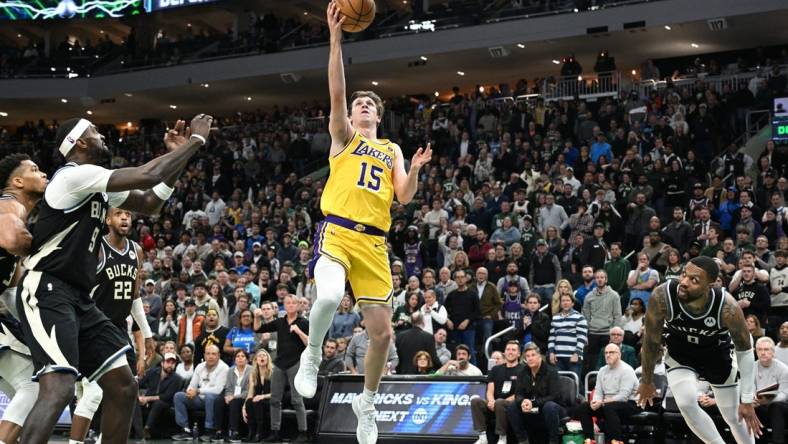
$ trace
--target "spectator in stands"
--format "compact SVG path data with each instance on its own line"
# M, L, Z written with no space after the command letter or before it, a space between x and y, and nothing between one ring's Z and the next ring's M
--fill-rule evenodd
M627 283L628 276L631 269L630 262L622 257L622 246L620 242L613 242L610 246L610 259L605 263L604 268L608 275L608 285L621 296L622 303L629 300L629 293Z
M574 292L571 285L569 281L565 279L561 279L558 283L557 287L551 298L550 306L551 318L557 314L561 311L561 305L560 300L562 296L566 295L574 298Z
M465 270L458 270L454 276L458 288L447 295L445 305L448 315L448 319L446 325L450 333L450 341L456 343L466 344L470 347L471 353L471 362L476 362L475 351L475 341L476 337L475 328L475 324L480 315L480 307L479 298L475 290L468 287L467 279Z
M779 327L779 342L775 348L775 357L784 364L788 365L788 321L784 321Z
M194 346L191 344L185 344L179 347L179 361L180 361L176 367L176 373L182 380L190 381L193 375L195 366L193 359L194 353Z
M360 324L360 318L358 314L353 311L353 306L352 301L349 295L345 295L342 300L333 319L331 327L328 336L332 338L336 338L343 337L348 338L352 337L353 328Z
M501 299L499 291L496 286L488 281L488 270L484 267L480 267L476 269L476 293L479 297L480 310L479 331L476 332L480 335L481 342L493 334L494 321L500 319L499 315L501 308Z
M323 349L323 357L320 364L318 374L321 375L326 375L343 372L345 368L343 359L337 356L337 342L334 338L329 338L324 342ZM318 381L320 384L320 379Z
M424 318L424 323L422 329L431 334L439 328L443 328L448 319L448 315L444 306L438 304L435 290L425 290L424 295L424 304L419 309Z
M411 374L422 375L429 375L434 373L435 364L430 356L430 354L425 351L419 351L413 356L412 361L412 367L416 370Z
M756 370L756 412L761 421L766 427L770 427L772 431L770 442L780 444L785 443L785 421L788 414L788 365L774 359L775 346L773 340L768 337L762 337L756 341L756 352L758 359ZM773 385L778 387L772 389Z
M270 404L271 432L265 442L280 442L282 399L284 394L285 382L292 388L294 378L298 368L300 355L306 347L308 339L309 324L307 319L299 316L298 311L299 306L295 296L288 293L284 298L285 316L266 324L262 323L263 313L261 309L257 309L254 314L254 329L256 333L277 332L277 354L271 379L271 399ZM290 390L291 402L296 412L298 431L296 442L309 442L306 433L307 429L305 409L303 399L296 390Z
M518 228L513 225L511 217L506 216L503 220L502 226L496 229L490 237L490 242L495 243L501 240L507 248L521 239L521 234Z
M261 442L270 427L270 418L271 380L273 369L272 359L266 350L261 349L256 352L248 381L247 397L242 409L242 415L244 420L249 426L248 440L251 442Z
M587 322L583 315L574 310L575 300L573 295L560 295L560 303L561 311L552 318L548 348L549 363L557 366L559 370L571 371L582 378L583 353L587 343Z
M558 372L555 367L543 361L542 356L535 344L526 344L524 351L526 364L517 376L514 402L507 407L507 420L517 435L518 443L529 442L529 431L546 428L550 444L560 443L560 420L565 414L565 407L559 404L558 398L560 382Z
M353 374L364 374L365 369L364 364L369 342L369 335L362 325L355 329L360 331L357 335L354 331L354 335L347 347L345 358L345 367ZM399 359L394 342L390 343L387 361L388 368L393 369L398 367Z
M207 310L202 327L202 332L195 340L195 362L202 363L205 349L209 345L215 345L221 349L223 348L229 331L228 328L220 325L218 311L212 308ZM231 352L229 356L233 356Z
M179 325L179 317L177 311L177 307L174 301L168 298L163 305L163 310L159 322L158 335L160 341L178 341Z
M547 346L549 338L551 321L550 317L545 310L540 310L540 297L537 293L532 293L526 298L524 311L522 313L522 322L518 323L513 334L514 338L522 343L534 342L544 355L547 351Z
M640 342L641 337L644 326L645 316L645 307L642 299L632 299L621 320L621 325L624 331L624 343L633 347Z
M231 356L237 356L238 350L244 350L249 355L254 352L255 344L255 336L253 328L253 314L251 310L246 309L239 312L239 325L233 328L226 334L226 338L223 344L223 350L226 355Z
M576 309L581 309L585 299L596 287L596 282L594 278L594 269L589 265L582 265L582 281L580 286L578 286L574 293L574 297L577 302Z
M416 374L418 370L414 367L415 357L418 352L427 352L432 363L439 363L439 358L435 349L435 340L433 335L423 330L423 326L425 321L424 317L420 311L416 311L411 314L411 324L415 327L396 333L395 344L399 362L396 370L398 374Z
M171 352L165 354L160 366L149 369L141 379L139 385L138 407L146 418L143 433L144 439L149 440L154 436L158 436L162 420L162 415L172 407L175 394L181 389L183 381L175 372L177 356Z
M770 298L769 291L766 286L755 279L755 267L748 263L741 263L739 266L742 278L741 283L733 292L733 296L738 302L743 311L745 316L752 315L756 316L762 325L766 325L766 317L770 304Z
M162 299L160 295L156 293L155 282L153 279L147 279L144 286L141 297L144 303L149 303L151 307L150 314L156 318L160 317L162 308Z
M648 255L642 252L637 255L638 260L637 264L637 268L630 272L627 280L627 284L629 288L630 300L635 299L641 299L647 309L648 300L653 289L659 282L659 273L651 267Z
M407 293L405 305L399 306L392 315L392 322L395 333L399 333L411 329L412 326L411 321L411 317L413 313L419 312L420 305L419 294L415 292Z
M561 268L560 263L556 255L548 251L547 242L543 239L536 240L536 250L531 259L531 265L529 281L536 293L540 295L542 305L549 304L556 287L556 283L562 280Z
M436 371L436 375L449 376L482 376L481 370L472 363L470 362L471 356L471 348L464 344L459 344L455 349L455 359L447 361L441 368Z
M619 358L633 368L638 368L639 364L638 354L634 347L625 343L624 344L625 332L621 327L616 326L611 328L609 332L609 343L617 345L620 353ZM601 350L598 354L593 366L588 370L597 370L606 364L605 350Z
M760 322L756 316L751 314L745 317L745 323L748 331L752 337L754 342L765 335L764 329L761 326Z
M451 358L451 353L448 349L446 345L447 333L445 329L441 327L436 330L433 336L435 340L435 345L436 353L439 358L439 361L434 363L436 365L443 365L447 363ZM788 332L788 329L785 330Z
M174 400L176 423L182 432L171 438L176 441L192 440L192 431L190 427L188 411L205 411L205 418L203 436L207 439L211 439L215 432L215 424L214 420L215 404L223 402L222 396L227 378L228 366L220 358L220 351L218 346L212 344L207 346L205 350L205 362L197 365L188 387L185 392L175 393Z
M185 302L185 314L180 317L179 321L178 344L180 346L187 344L194 344L196 338L201 335L204 317L196 314L197 305L193 299L189 298Z
M451 274L450 270L446 267L442 267L439 271L439 280L436 286L436 293L442 295L442 298L437 300L445 305L445 300L449 293L450 293L458 288L458 284L453 280L451 280Z
M234 355L234 366L228 370L227 377L223 393L223 402L214 403L215 412L214 413L216 432L213 436L213 441L219 441L225 439L223 430L227 430L226 438L231 442L240 442L240 424L242 417L242 409L248 397L249 384L251 371L248 352L244 349L238 349ZM229 421L225 422L225 416L229 417Z
M650 219L656 215L654 209L647 205L647 198L644 192L639 192L635 194L635 201L628 204L628 216L625 228L625 250L632 250L640 246L643 238L648 231L648 224ZM645 178L644 174L641 178Z
M558 227L559 230L564 230L569 222L569 217L562 206L555 204L555 198L553 194L548 193L545 197L545 204L538 209L538 231L541 233L546 233L547 228L551 226Z
M590 402L584 402L577 410L576 414L580 417L586 439L594 439L594 424L591 418L604 419L605 438L610 438L611 444L621 444L625 443L622 423L637 412L635 397L638 384L638 379L632 366L621 360L621 352L617 344L610 343L603 349L606 365L600 368L597 378L593 396Z
M495 421L495 432L498 436L498 444L505 444L508 426L506 409L514 402L514 393L517 382L517 378L524 366L520 362L520 343L516 341L508 341L503 355L505 360L504 364L494 366L488 374L485 398L476 397L471 400L471 407L474 429L480 436L474 444L484 444L488 443L487 434L487 426L488 418L493 416Z
M595 274L596 287L585 298L582 308L582 314L588 323L587 347L584 354L590 358L586 360L586 372L590 370L595 362L593 358L598 355L607 343L612 328L620 325L622 313L621 308L620 296L607 285L607 273L603 270L597 270ZM623 329L620 334L623 341Z

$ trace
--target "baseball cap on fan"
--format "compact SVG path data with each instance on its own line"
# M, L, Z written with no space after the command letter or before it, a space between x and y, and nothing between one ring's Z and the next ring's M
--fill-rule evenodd
M168 353L165 353L164 358L165 361L170 360L172 360L177 361L177 357L174 353L170 352L166 352Z

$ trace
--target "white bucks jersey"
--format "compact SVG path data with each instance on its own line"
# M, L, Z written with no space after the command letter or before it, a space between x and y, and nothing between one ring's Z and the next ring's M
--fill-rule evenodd
M130 313L134 286L138 272L137 243L127 239L125 248L121 251L116 250L103 235L99 244L101 260L96 271L97 275L96 286L92 293L92 297L98 308L117 326L123 331L127 330L126 320Z
M31 230L33 237L31 255L25 260L24 265L31 270L48 273L77 288L85 290L85 297L95 285L97 262L97 248L100 242L100 236L105 230L105 224L108 208L108 197L106 193L90 193L75 205L65 209L57 209L50 206L45 198L40 201L38 217ZM75 168L76 164L68 164L54 174L49 186L65 186L59 182L55 184L58 173L68 168Z
M788 287L788 264L781 269L774 267L770 270L770 289ZM782 291L777 294L771 294L771 307L788 306L788 292Z

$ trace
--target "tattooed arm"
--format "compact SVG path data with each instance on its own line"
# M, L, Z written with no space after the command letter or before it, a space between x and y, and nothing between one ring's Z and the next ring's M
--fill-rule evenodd
M755 414L753 403L753 398L755 387L755 363L751 336L746 327L745 317L739 305L732 296L726 295L722 311L722 325L728 329L734 344L740 376L741 400L739 407L739 420L744 419L750 432L757 437L761 435L762 424Z
M643 342L641 350L642 377L640 386L638 390L639 398L638 402L643 408L647 404L651 405L656 394L656 389L653 383L654 368L661 348L662 340L662 332L667 314L667 308L666 283L656 287L651 294L649 299L645 322L645 330L643 336Z

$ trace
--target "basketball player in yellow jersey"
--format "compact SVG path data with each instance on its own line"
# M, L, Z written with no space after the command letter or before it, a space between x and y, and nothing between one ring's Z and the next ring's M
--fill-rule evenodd
M295 388L303 397L312 398L316 391L318 367L321 361L321 345L345 290L345 281L349 281L356 299L361 308L370 340L365 362L365 391L353 400L353 409L358 419L357 438L360 444L374 444L377 440L376 413L373 402L382 375L393 333L390 320L392 316L392 284L385 236L390 227L390 208L394 195L403 204L410 202L416 192L419 170L431 160L431 148L419 149L410 161L410 170L406 172L402 151L398 145L377 138L377 128L383 113L383 102L374 92L361 91L353 93L349 118L341 46L343 17L334 1L328 5L327 16L330 33L330 48L328 72L331 107L329 126L332 142L330 153L330 175L321 199L321 209L326 218L320 225L315 237L315 256L310 266L317 287L317 297L310 312L309 344L301 356L300 367L294 381Z

